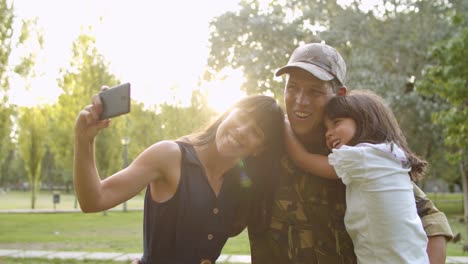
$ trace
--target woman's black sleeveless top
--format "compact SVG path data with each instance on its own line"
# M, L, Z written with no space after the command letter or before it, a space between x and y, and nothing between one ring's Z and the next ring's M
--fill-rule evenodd
M219 256L224 245L229 237L236 235L245 227L245 219L248 206L250 189L245 182L241 169L236 167L224 173L224 180L218 196L212 191L203 168L192 145L181 142L176 142L179 146L182 154L180 179L175 195L167 201L159 203L152 200L150 186L147 187L144 206L144 254L141 260L142 263L154 263L183 264L200 263L204 260L208 260L214 263Z

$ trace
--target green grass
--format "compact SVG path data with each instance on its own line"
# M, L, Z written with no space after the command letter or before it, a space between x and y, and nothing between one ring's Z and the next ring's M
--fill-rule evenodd
M72 260L68 259L64 260L60 259L46 259L32 258L28 259L20 258L1 258L0 256L0 263L3 264L66 264L80 264L84 263L89 264L121 264L124 262L108 261L86 260Z
M457 215L453 215L449 217L449 219L450 225L452 229L454 235L458 233L460 233L462 238L460 242L455 243L451 242L447 243L447 255L450 256L468 256L468 253L464 252L462 248L465 243L468 243L465 224L461 221L459 220L463 219L463 215L455 216Z
M31 209L31 196L30 192L10 191L6 193L0 193L0 210L25 209ZM74 193L59 192L60 196L60 203L54 205L57 210L64 209L80 209L75 199ZM54 209L53 194L49 192L41 191L37 196L36 200L35 209ZM144 195L142 194L136 196L127 202L127 208L132 209L139 209L143 208L144 199ZM122 205L116 207L117 209L122 207Z
M82 263L89 264L117 264L128 263L128 262L116 261L106 260L108 261L100 260L74 260L68 259L64 260L60 259L49 259L31 258L27 259L21 258L1 258L0 256L0 263L3 264L84 264ZM225 263L223 262L216 262L220 264ZM229 264L235 264L237 263L233 263L229 262Z
M106 214L101 213L85 214L80 213L54 214L43 214L39 213L33 214L0 214L0 248L5 249L25 249L48 250L71 251L104 252L142 253L142 211L126 212L119 212L113 211ZM230 239L223 251L224 254L249 254L249 246L246 231L236 238Z
M115 210L107 212L107 215L100 213L87 214L79 213L55 214L44 214L40 213L30 214L0 214L0 249L25 249L48 250L137 253L142 252L142 211L134 211L124 212ZM448 242L447 255L454 256L468 256L468 254L462 252L462 246L465 241L465 225L459 220L463 218L463 203L461 194L430 194L429 196L440 210L446 213L449 217L451 226L454 233L460 232L462 236L462 241L456 244ZM19 192L9 192L0 196L0 210L19 209L28 209L30 200L29 193ZM223 250L223 254L249 254L250 250L246 231L237 237L230 239ZM53 209L52 194L44 192L38 197L37 208L46 209ZM61 203L57 205L57 209L74 209L74 196L70 194L61 194ZM127 204L129 209L142 208L143 204L143 197L139 195ZM17 262L13 259L0 258L0 263L43 263L32 259L33 262ZM89 263L113 263L111 262L85 262ZM116 208L121 210L121 205Z
M442 211L447 215L449 216L454 215L463 215L464 206L462 194L458 193L430 193L432 194L428 194L428 196L435 204L438 209Z
M0 234L0 248L50 250L73 251L108 252L121 252L128 253L141 252L142 248L142 212L108 212L107 215L100 213L86 214L78 213L56 214L0 214Z
M72 260L68 259L64 260L58 259L45 259L33 258L29 259L19 258L1 258L0 256L0 263L3 264L80 264L84 263L89 264L121 264L125 262L110 261L90 260ZM218 262L217 263L221 264L224 262ZM235 263L231 263L231 262L228 264L237 264Z
M143 212L139 211L121 212L122 205L106 213L93 213L89 214L79 213L40 213L28 214L18 213L0 214L0 249L23 249L104 252L142 253L142 234ZM21 192L10 192L0 195L0 210L23 209L29 209L29 193ZM234 238L229 239L222 254L250 254L250 249L246 232ZM37 200L37 209L53 209L52 194L45 192L41 192ZM74 196L70 194L62 194L60 203L57 209L74 209ZM143 208L143 199L140 195L128 202L127 209Z

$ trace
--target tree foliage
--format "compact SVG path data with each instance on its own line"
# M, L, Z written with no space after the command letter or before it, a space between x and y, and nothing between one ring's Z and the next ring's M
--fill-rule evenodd
M46 147L45 147L48 135L47 125L48 121L48 112L46 108L35 107L29 108L21 108L18 122L19 128L18 145L19 143L19 152L25 163L25 167L28 174L28 178L31 191L31 209L35 209L36 193L39 187L40 181L41 162L45 152Z
M209 108L205 97L201 94L199 90L194 90L192 93L191 104L187 107L183 107L179 105L173 105L165 103L159 106L160 113L158 115L161 122L161 126L164 137L162 138L165 139L174 140L185 135L187 135L199 130L210 121L215 114L213 110Z
M17 62L12 60L12 54L16 51L21 50L31 39L31 34L37 34L35 39L41 46L42 42L42 35L36 26L36 21L32 20L28 21L21 21L22 28L17 39L14 38L14 23L15 19L14 8L12 1L4 0L0 0L0 162L0 182L2 182L8 173L12 173L10 163L12 158L16 157L15 152L13 138L13 122L16 117L16 111L15 107L9 103L8 93L10 86L10 79L12 75L16 74L24 78L28 78L35 63L35 55L34 51L29 51L22 54L16 54L21 57Z
M163 139L174 139L190 131L208 118L210 114L206 112L206 102L194 93L191 106L187 108L165 104L154 108L145 108L143 104L132 100L131 112L126 115L114 118L110 127L103 130L97 137L95 143L95 152L97 167L102 178L110 175L124 167L123 139L127 141L128 157L127 162L130 162L147 147ZM62 170L65 181L71 182L71 171L73 159L73 143L74 123L77 115L85 106L90 104L92 95L97 94L101 85L113 86L120 83L116 76L108 72L108 64L96 48L96 40L89 34L82 33L73 44L73 55L69 67L63 70L59 85L63 91L59 98L58 102L54 107L53 117L50 126L55 138L50 148L54 154L54 163Z
M432 61L425 68L422 80L418 83L417 90L429 100L440 106L432 113L432 120L443 127L443 142L449 147L449 151L448 155L454 163L460 164L462 178L468 177L468 157L467 153L468 145L468 63L466 59L468 43L468 15L462 11L468 9L468 3L463 10L454 15L452 20L455 27L454 34L450 39L441 42L435 45L430 51L428 56ZM468 190L465 190L465 194L468 194Z
M72 57L69 66L61 70L62 77L58 81L59 86L63 91L54 107L53 116L51 124L51 131L54 135L54 140L51 146L52 151L55 153L55 162L62 170L65 181L71 182L72 175L73 155L74 133L74 126L77 114L86 106L90 104L92 96L98 93L102 85L114 86L119 83L118 79L108 71L108 63L98 51L95 44L95 39L88 33L82 32L74 42L72 49ZM108 175L109 171L114 171L120 167L119 158L120 148L116 148L116 142L120 142L120 134L119 129L122 125L116 120L111 127L99 135L96 141L96 154L97 164L99 169L103 175Z
M430 100L441 105L432 115L432 119L435 123L443 126L444 143L449 146L451 151L448 155L451 159L453 163L459 164L461 178L464 194L464 214L465 224L468 220L468 113L468 62L466 58L468 55L468 16L466 12L468 9L468 4L465 0L464 8L458 9L452 20L455 28L453 36L447 40L439 43L434 46L429 53L429 58L432 59L432 63L426 66L422 79L417 87L419 92L426 96ZM465 234L468 234L468 225L467 223L465 229Z
M161 122L156 113L156 109L152 108L145 108L144 104L132 100L131 112L124 116L117 118L122 119L123 127L122 138L114 138L119 145L122 139L128 139L128 162L130 162L145 149L159 140L163 139L163 134L161 128Z
M8 74L10 69L8 68L10 56L12 49L13 21L14 19L13 8L7 0L0 0L0 161L4 161L0 163L0 182L2 182L8 171L8 164L6 162L10 156L11 158L13 154L13 144L10 136L12 128L12 116L14 112L14 108L8 104L8 99L7 92L9 88Z
M141 103L132 101L132 109L130 113L120 118L123 124L122 131L122 138L128 139L128 162L130 162L135 158L144 150L156 142L163 140L176 140L183 136L194 132L200 129L210 121L215 114L214 110L210 109L205 98L198 89L192 92L191 104L187 106L176 105L165 103L155 106L147 108Z
M9 1L5 0L1 0L0 3L0 66L0 87L2 96L6 96L4 93L9 87L8 77L9 67L8 68L10 57L12 50L13 23L14 19L13 6Z
M430 176L436 177L437 170L447 172L448 163L442 159L436 150L445 148L440 139L442 126L431 123L431 113L436 105L422 97L414 91L414 82L420 78L423 67L429 62L425 53L433 43L447 38L452 28L449 15L461 5L460 1L388 0L368 10L363 10L361 1L357 0L346 6L339 5L334 1L303 0L283 1L272 0L265 5L263 1L251 0L242 0L239 11L226 13L214 19L211 23L210 45L211 50L208 62L208 68L205 78L210 79L226 67L238 68L242 70L246 80L242 88L249 94L269 92L282 99L283 79L274 79L274 71L286 64L292 51L298 46L305 43L323 41L336 48L344 56L348 69L346 85L351 89L370 89L383 96L393 109L402 128L406 135L413 150L428 159L430 163L437 163Z
M455 25L450 20L454 12L461 14L468 13L466 1L458 0L425 1L421 0L383 0L383 4L367 10L361 9L361 1L356 0L345 6L327 0L272 0L268 2L257 0L240 0L238 11L225 13L211 21L210 49L207 72L204 77L208 80L218 78L225 68L241 69L246 81L242 87L248 94L269 93L282 100L284 79L272 77L276 69L286 64L291 52L299 45L309 42L323 41L337 48L344 57L348 67L347 86L351 89L371 89L383 96L392 107L413 150L427 159L431 165L429 177L441 177L452 182L457 182L459 178L455 167L447 162L450 156L444 153L461 153L453 150L466 148L466 139L458 135L466 135L466 101L457 105L454 100L466 97L466 69L460 48L466 26L466 21ZM52 139L45 147L49 154L43 161L44 167L53 164L52 173L61 172L62 182L70 181L73 156L73 135L75 118L80 110L90 103L92 95L98 93L102 85L112 86L120 83L118 78L109 72L109 64L96 48L96 41L89 31L79 35L73 44L70 64L63 68L58 83L63 92L50 114L47 125ZM129 138L128 155L130 161L151 144L163 139L175 139L193 132L209 121L214 115L200 91L193 90L191 105L163 104L149 108L133 100L131 114L113 119L111 127L103 131L96 140L96 155L98 168L102 176L111 174L122 167L122 138ZM0 97L0 157L3 174L21 165L24 161L14 161L17 154L13 149L12 126L15 119L15 109L7 103L8 76L11 71L26 78L32 77L35 55L30 53L22 57L19 64L13 66L9 58L15 47L33 37L35 21L24 22L19 40L12 40L13 7L5 0L0 0ZM445 87L450 96L441 92L421 95L419 83L426 84L430 92ZM427 51L437 42L431 55L427 57ZM42 38L40 34L35 38L42 44ZM456 85L464 88L455 93ZM460 64L455 64L457 51ZM457 72L460 78L453 78ZM413 88L418 84L418 92ZM451 57L442 54L451 53Z

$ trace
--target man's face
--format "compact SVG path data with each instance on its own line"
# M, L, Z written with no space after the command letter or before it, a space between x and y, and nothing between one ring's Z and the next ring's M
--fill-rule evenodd
M284 95L287 115L293 130L300 140L307 140L308 137L324 132L322 121L324 108L329 99L334 95L332 88L329 82L324 81L317 78L311 74L299 68L294 68L289 71L289 77L286 83L285 91Z

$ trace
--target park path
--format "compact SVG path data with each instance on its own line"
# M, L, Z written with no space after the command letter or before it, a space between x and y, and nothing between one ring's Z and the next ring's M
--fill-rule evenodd
M2 257L15 258L23 258L27 259L30 258L53 259L61 259L65 260L69 259L80 260L107 260L127 262L127 263L134 259L141 257L142 253L132 253L128 254L124 253L98 252L90 252L52 251L30 250L0 249L0 264ZM222 255L218 258L217 262L226 263L250 263L250 255Z
M65 260L69 259L80 260L107 260L127 262L127 263L136 258L141 257L141 253L132 253L128 254L122 253L100 252L91 252L51 251L29 250L0 249L0 264L2 257L17 258L23 258L27 259L30 258L53 259L61 259ZM250 255L221 255L216 262L229 263L250 263ZM446 260L446 264L468 264L468 257L453 257L449 256Z

